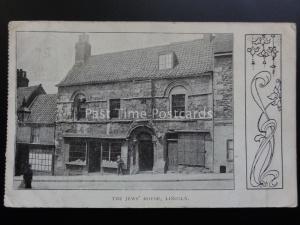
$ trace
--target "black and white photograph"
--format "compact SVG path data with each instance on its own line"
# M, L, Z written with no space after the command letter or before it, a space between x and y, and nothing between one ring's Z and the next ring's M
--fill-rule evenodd
M9 84L5 190L5 206L12 207L141 208L222 207L297 207L296 142L296 108L295 103L296 81L296 28L294 23L232 23L113 22L17 21L9 23Z
M15 148L14 181L14 189L103 189L107 190L124 189L196 190L201 189L234 189L233 86L233 42L234 38L232 33L140 33L130 32L126 33L52 32L27 32L17 32L16 38L17 54L16 82L17 128Z

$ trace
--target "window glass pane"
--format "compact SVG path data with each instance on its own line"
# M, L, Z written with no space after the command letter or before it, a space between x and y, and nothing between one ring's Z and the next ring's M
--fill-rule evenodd
M175 116L184 116L185 114L185 94L174 94L176 95L172 95L172 115Z
M228 140L228 147L229 149L233 149L233 140Z
M70 144L69 153L69 162L75 162L84 163L86 160L86 145L84 141L80 142L74 142Z
M109 160L109 144L105 142L102 143L102 149L103 147L102 152L102 160L110 161Z
M117 156L120 155L121 157L121 143L111 143L111 156L110 161L115 161L117 160Z
M234 152L233 148L234 148L233 144L233 140L228 140L227 143L227 160L229 161L233 161L234 159Z
M84 95L80 94L76 96L74 102L75 114L75 118L78 120L85 119L86 117L86 99Z
M110 102L110 118L117 118L119 117L120 103L120 99L111 99Z
M31 150L29 154L29 164L31 165L32 169L32 170L39 171L51 172L52 164L52 153L48 151L40 150Z
M159 58L159 69L168 69L172 68L172 61L173 57L172 56L174 55L170 54L166 54L164 55L160 55Z
M228 150L228 159L229 161L233 161L234 157L234 153L233 150Z
M31 137L31 142L34 143L39 143L39 128L35 127L37 128L32 128Z

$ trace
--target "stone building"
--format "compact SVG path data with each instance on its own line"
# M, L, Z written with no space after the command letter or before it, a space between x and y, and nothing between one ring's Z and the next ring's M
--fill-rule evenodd
M54 163L53 159L55 146L54 142L55 140L54 136L56 113L56 95L51 95L46 93L41 85L31 86L27 86L29 82L25 72L21 70L17 70L17 76L18 82L16 82L22 86L17 88L17 111L18 115L16 141L15 164L15 175L22 175L24 169L26 165L31 164L34 174L54 175L53 170ZM26 80L24 81L19 81L19 79Z
M86 174L92 172L114 172L117 166L116 159L119 154L123 160L126 174L134 174L144 172L162 173L169 172L179 173L222 172L233 172L233 128L232 67L232 34L204 34L202 39L165 45L98 55L91 55L91 47L87 35L82 34L76 44L75 64L63 80L58 84L57 107L57 114L55 134L55 174L60 175Z

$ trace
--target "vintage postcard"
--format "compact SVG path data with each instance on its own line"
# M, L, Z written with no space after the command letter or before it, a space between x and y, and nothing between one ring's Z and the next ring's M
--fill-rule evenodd
M296 138L296 25L291 23L182 23L160 22L87 22L23 21L9 23L9 87L5 193L5 207L103 207L107 208L188 207L297 207Z

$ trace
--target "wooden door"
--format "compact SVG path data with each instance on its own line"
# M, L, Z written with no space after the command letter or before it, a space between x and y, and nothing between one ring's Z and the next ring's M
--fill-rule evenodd
M28 145L24 144L17 144L17 147L15 159L15 175L18 176L22 175L29 162L29 150Z
M179 135L178 146L178 152L179 164L194 166L205 166L205 141L204 137L206 137L202 134L194 133L188 133L186 134L181 134Z
M142 171L149 171L153 169L154 158L153 145L152 141L140 141L139 146L139 170Z
M178 146L177 148L178 144L177 141L169 141L168 144L168 170L171 171L176 171L178 166Z

